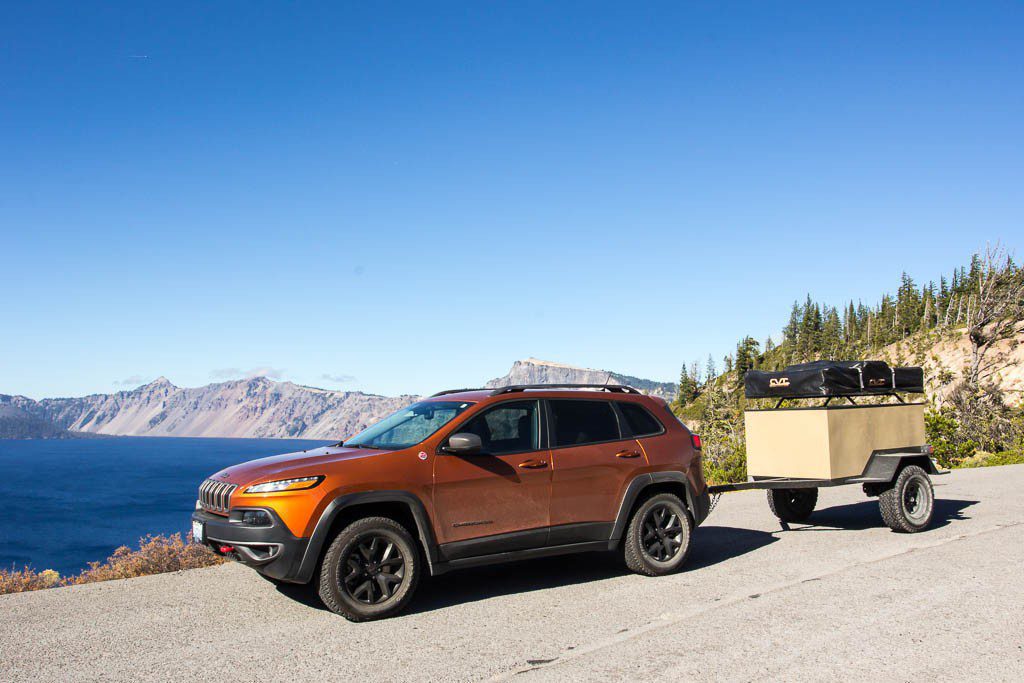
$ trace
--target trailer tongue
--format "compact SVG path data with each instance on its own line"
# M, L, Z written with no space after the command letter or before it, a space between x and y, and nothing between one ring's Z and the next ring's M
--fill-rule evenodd
M805 521L815 509L818 488L861 483L867 496L878 496L883 520L891 529L910 533L925 530L931 521L934 507L934 492L929 475L942 474L931 457L931 447L925 443L924 403L906 403L899 393L923 393L923 374L920 368L894 368L881 361L819 361L789 367L780 372L750 371L744 376L746 398L776 398L775 407L745 410L748 482L709 486L711 495L751 489L766 489L770 507L782 523ZM824 404L782 408L783 402L825 398ZM896 402L857 404L856 397L891 397ZM833 397L845 397L848 405L831 405Z

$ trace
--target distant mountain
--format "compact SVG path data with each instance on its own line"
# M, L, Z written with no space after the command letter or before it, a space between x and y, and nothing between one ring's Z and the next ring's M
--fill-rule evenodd
M346 437L415 399L411 396L386 397L354 392L339 392L298 385L290 382L276 382L262 377L224 382L196 388L181 388L162 377L134 390L75 398L43 399L36 404L32 413L63 428L76 431L118 435L333 439Z
M31 414L23 409L3 400L23 397L5 397L0 397L0 439L40 439L71 438L72 434L49 421L36 415Z
M675 398L678 388L676 384L643 379L609 371L585 368L529 358L514 363L509 373L502 377L491 380L485 385L490 388L518 384L550 384L571 383L594 384L624 384L632 386L648 394L655 395L670 401Z
M21 396L0 396L0 438L69 438L77 433L142 436L344 439L418 398L412 395L388 397L358 392L335 391L270 380L262 377L218 383L196 388L179 388L163 377L133 390L74 398L50 398L37 401ZM672 399L676 386L617 374L528 359L516 362L507 376L490 381L487 386L529 383L627 383L655 395Z

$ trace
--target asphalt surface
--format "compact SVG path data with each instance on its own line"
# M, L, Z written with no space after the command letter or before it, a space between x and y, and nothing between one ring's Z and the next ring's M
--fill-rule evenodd
M548 559L454 573L424 582L409 614L386 621L354 625L321 609L309 591L279 588L237 565L0 597L0 681L339 680L433 681L462 680L763 680L1024 680L1024 466L965 470L936 478L937 511L933 528L917 535L896 534L882 526L876 503L851 486L823 490L812 523L782 531L768 510L763 491L727 494L697 534L686 572L654 580L625 573L611 556L598 554Z

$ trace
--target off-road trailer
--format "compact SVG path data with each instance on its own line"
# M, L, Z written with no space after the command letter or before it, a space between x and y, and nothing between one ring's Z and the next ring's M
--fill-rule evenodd
M714 504L722 493L754 489L766 489L770 507L785 529L789 522L805 522L816 507L819 488L860 483L868 496L877 496L883 521L893 530L912 533L923 530L930 524L934 509L934 490L929 476L945 474L932 459L932 448L925 442L924 403L906 403L898 392L923 393L923 374L920 368L894 368L877 361L820 362L788 367L781 372L748 372L745 377L746 397L753 399L778 399L773 407L744 411L749 481L708 487ZM785 408L783 402L824 398L823 404ZM858 404L854 397L891 397L896 402ZM847 405L832 404L834 397L847 399Z

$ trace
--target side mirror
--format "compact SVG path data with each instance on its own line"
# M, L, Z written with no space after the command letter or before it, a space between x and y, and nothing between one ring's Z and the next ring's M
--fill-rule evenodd
M442 449L447 453L458 455L470 455L479 454L482 450L482 443L481 439L478 435L465 432L452 435L448 440L448 444Z

